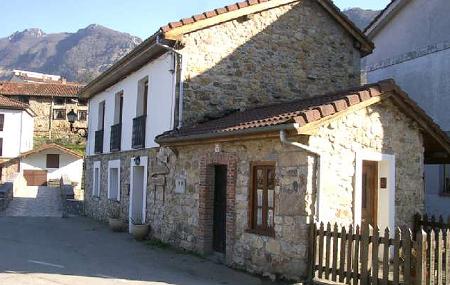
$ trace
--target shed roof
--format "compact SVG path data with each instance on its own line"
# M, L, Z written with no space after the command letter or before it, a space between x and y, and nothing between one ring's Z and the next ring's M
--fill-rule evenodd
M418 123L424 134L426 150L429 154L430 162L435 155L440 157L444 154L450 162L450 140L446 133L404 92L397 86L393 80L386 80L373 84L365 85L358 88L324 95L311 98L270 105L233 113L224 117L164 133L156 138L156 142L166 145L182 142L197 142L207 139L215 139L223 137L232 136L261 132L269 132L285 128L304 128L312 124L330 118L355 106L362 104L368 106L390 97L403 113Z
M18 158L24 158L50 149L55 149L71 156L81 159L83 158L83 156L71 150L60 145L53 143L49 143L51 144L45 144L39 147L34 149L27 152L21 153Z

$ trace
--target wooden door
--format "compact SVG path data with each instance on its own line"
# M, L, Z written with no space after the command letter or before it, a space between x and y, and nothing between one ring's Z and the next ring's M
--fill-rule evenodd
M377 218L378 210L377 212L378 204L378 163L371 161L363 161L362 186L362 223L367 223L373 226L373 227L377 225Z
M47 171L45 170L25 170L24 169L23 174L28 186L43 186L47 185Z
M226 245L226 196L227 174L227 167L223 165L215 166L214 191L214 202L213 225L213 250L221 253L225 253Z

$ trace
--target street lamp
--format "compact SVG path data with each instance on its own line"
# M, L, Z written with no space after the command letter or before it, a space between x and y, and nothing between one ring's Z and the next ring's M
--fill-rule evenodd
M67 118L70 124L70 130L73 131L73 125L77 119L77 115L74 111L73 109L67 114Z
M73 126L75 122L78 118L77 114L73 109L68 113L67 114L67 119L70 124L70 130L71 132L79 134L81 136L86 138L87 136L87 128L81 127L75 127Z

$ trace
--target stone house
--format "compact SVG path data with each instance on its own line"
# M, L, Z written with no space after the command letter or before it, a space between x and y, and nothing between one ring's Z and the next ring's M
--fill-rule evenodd
M0 95L6 96L30 105L31 110L36 114L35 119L34 133L37 138L52 139L56 139L65 138L63 139L78 141L79 137L70 132L70 125L66 118L67 113L73 110L78 114L78 120L75 124L76 127L87 128L87 101L79 100L78 95L82 87L81 85L70 83L48 83L14 82L0 82Z
M242 2L166 25L80 91L81 98L89 100L90 114L86 155L85 212L89 216L106 222L110 208L118 207L124 220L140 220L151 225L151 236L175 246L208 255L215 252L229 265L258 273L301 280L306 274L308 223L320 220L359 224L364 220L380 226L409 225L415 212L423 210L423 169L425 159L439 151L446 155L450 150L448 139L436 125L391 81L360 87L360 57L372 53L373 45L329 0L261 0Z
M397 0L391 2L375 21L367 28L366 33L369 38L374 41L377 47L371 55L366 57L364 67L369 82L375 82L388 78L393 78L440 126L443 130L450 134L450 118L449 114L450 102L450 39L448 31L450 24L450 2L446 0ZM426 193L426 206L428 214L450 216L450 165L444 164L440 165L428 165L425 169Z

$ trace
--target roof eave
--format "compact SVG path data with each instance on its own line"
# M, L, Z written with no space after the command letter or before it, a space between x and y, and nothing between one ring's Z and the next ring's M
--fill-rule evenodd
M214 140L226 138L236 136L244 136L257 135L281 130L294 129L298 126L294 123L286 123L282 124L263 127L223 132L209 133L198 134L176 137L164 137L163 135L155 139L155 142L163 146L168 146L181 143L190 143L195 144L209 140Z
M392 0L378 16L374 18L374 20L364 29L364 33L369 39L373 39L383 28L404 6L410 2L410 0Z
M156 45L156 37L161 34L158 32L147 39L118 61L96 78L93 80L80 91L80 98L87 99L97 94L110 87L130 74L146 64L153 59L161 54L166 53L164 49Z

